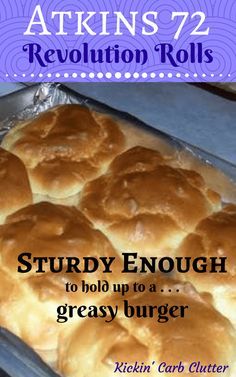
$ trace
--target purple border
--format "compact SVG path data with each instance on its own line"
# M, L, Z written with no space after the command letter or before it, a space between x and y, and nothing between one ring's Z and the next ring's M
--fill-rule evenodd
M0 81L62 82L75 81L93 82L118 81L140 82L171 81L179 82L184 81L193 82L236 81L236 0L145 0L136 0L70 0L0 0L0 44L1 48L0 61ZM33 25L31 29L36 35L24 35L37 5L40 6L45 24L51 35L38 35L42 30L41 25ZM137 12L135 32L133 37L121 21L121 29L122 35L114 35L116 31L117 20L115 12L120 12L131 22L130 12ZM86 34L82 35L75 35L78 29L78 17L77 12L96 12L87 23L95 35ZM142 28L149 32L153 29L147 26L141 17L148 12L158 12L158 17L155 21L160 29L154 35L143 35ZM171 20L172 12L188 12L189 15L178 39L173 39L181 19ZM203 12L207 16L199 30L209 29L209 35L190 35L199 23L200 18L197 14L192 20L191 15L199 11ZM56 35L59 29L58 16L52 17L52 12L71 12L71 18L65 16L64 29L67 35ZM107 17L106 30L111 35L99 35L102 30L102 18L100 12L109 12ZM98 50L102 51L102 57L100 62L93 62L91 58L91 51L95 51L94 57L98 57ZM114 62L114 49L117 44L119 62ZM138 59L143 50L147 51L146 61ZM122 61L122 52L125 58L134 56L130 62ZM109 47L112 52L108 58L105 52ZM62 60L66 59L63 64L60 60L57 50L61 53ZM85 52L87 47L88 53L87 59ZM49 50L55 50L51 56ZM149 13L149 19L154 20ZM71 61L71 55L75 61Z

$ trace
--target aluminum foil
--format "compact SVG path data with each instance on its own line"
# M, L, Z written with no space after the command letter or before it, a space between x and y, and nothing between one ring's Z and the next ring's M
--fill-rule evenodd
M60 90L60 84L42 83L38 88L34 96L32 103L13 115L5 118L4 120L0 122L0 141L4 137L6 133L18 123L26 120L34 118L42 112L47 110L50 108L60 104L67 104L78 103L78 99L73 98L70 94L64 91Z

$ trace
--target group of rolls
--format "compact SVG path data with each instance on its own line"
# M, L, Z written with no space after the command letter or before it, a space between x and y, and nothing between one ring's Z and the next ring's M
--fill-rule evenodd
M197 172L185 169L155 150L136 145L130 148L128 138L112 118L77 105L66 105L54 108L29 121L21 123L10 130L3 140L0 153L0 324L19 336L65 377L112 377L115 362L130 362L141 361L147 364L154 360L172 365L182 362L186 364L196 360L204 364L230 365L224 376L235 377L236 343L236 210L235 204L223 205L220 195L208 188L202 176ZM56 322L56 307L62 303L79 304L87 302L98 303L105 296L90 294L73 294L65 292L65 281L80 284L82 274L50 273L36 274L33 268L28 274L17 273L18 255L26 250L36 257L44 256L115 256L118 264L120 255L126 251L137 252L143 256L206 256L227 256L228 273L224 274L201 274L191 273L175 276L146 275L144 279L146 283L157 282L164 292L130 294L129 301L142 305L168 303L189 305L191 309L186 318L161 324L153 320L129 318L119 315L109 325L101 319L82 319L69 324L61 324ZM97 270L96 274L88 274L82 278L91 282L104 279L102 272ZM123 276L118 272L104 276L110 282L122 282ZM124 298L111 294L107 301L119 303ZM165 287L177 287L179 292L172 288L171 293ZM206 376L198 373L192 376Z

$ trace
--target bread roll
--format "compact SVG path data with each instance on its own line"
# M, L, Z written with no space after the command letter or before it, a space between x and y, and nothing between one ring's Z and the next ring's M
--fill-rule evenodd
M133 306L149 306L164 304L190 306L184 318L173 318L165 323L158 323L156 318L126 318L120 310L117 318L110 323L106 323L102 320L86 319L82 326L70 333L63 334L60 343L59 370L67 377L85 377L91 375L95 377L108 377L121 373L114 373L116 363L125 363L133 365L137 362L152 366L150 373L142 373L144 376L158 376L157 366L164 361L168 365L178 365L181 361L186 369L181 373L176 371L172 373L160 373L163 377L174 376L212 376L216 373L188 373L189 365L194 362L199 362L203 365L215 364L220 365L231 365L224 374L216 374L222 376L234 376L233 366L235 362L236 349L235 336L235 331L229 321L213 308L210 303L189 284L185 284L168 278L146 278L143 282L147 288L152 284L156 284L158 292L153 294L149 292L128 294L125 298ZM121 310L124 298L119 298L115 295L110 304L118 304ZM136 376L138 372L121 374L125 376ZM160 293L162 288L164 292Z
M36 194L47 195L54 198L65 198L77 194L86 181L96 176L103 171L108 163L124 146L124 136L114 121L110 118L104 115L93 112L84 107L77 105L66 105L59 106L41 114L36 118L19 125L10 130L3 140L2 144L4 148L12 152L21 158L24 162L28 171L33 192Z
M6 301L8 301L10 296L13 291L14 288L19 289L18 284L14 284L15 280L11 278L11 277L4 269L0 268L0 279L1 283L0 296L0 311Z
M85 280L91 284L104 279L111 283L119 280L121 268L119 257L110 243L100 231L94 229L92 225L77 209L51 204L47 202L29 206L13 214L7 218L5 225L0 226L0 268L3 268L9 279L17 281L16 289L12 290L4 299L4 305L0 305L0 325L10 329L43 355L47 352L53 352L57 349L58 335L66 326L57 322L57 307L66 303L87 304L96 302L104 293L92 293L82 294L80 288L81 280ZM50 272L49 265L44 263L43 268L45 272L37 273L38 264L33 264L33 257L76 257L81 258L81 271L82 269L82 260L84 256L98 258L102 256L116 258L112 268L113 274L104 274L102 268L92 273L66 273L66 263L63 268L59 274ZM24 267L18 260L18 255L26 252L32 254L31 263L32 267L31 271L24 273L17 272L19 266ZM66 293L65 282L75 283L79 285L78 293Z
M199 274L192 270L188 274L182 276L194 283L200 291L209 291L213 296L216 307L236 325L236 239L236 205L228 205L219 212L213 214L200 222L193 233L189 234L182 243L178 251L178 256L190 256L194 258L199 257L227 257L226 261L227 273L212 273L208 271L207 273Z
M6 216L22 207L32 203L32 194L27 174L25 167L19 158L11 153L1 148L0 149L0 212L0 224L4 222Z
M111 163L109 167L109 172L115 175L121 175L128 174L136 172L149 171L153 170L160 165L162 165L169 161L169 158L164 158L166 157L162 155L156 150L151 149L141 146L136 146L129 149L116 157Z
M188 368L193 361L205 365L213 364L230 366L222 376L235 377L236 336L234 328L225 315L236 325L235 263L236 205L222 209L220 196L209 188L200 174L193 170L182 169L181 160L174 161L174 153L168 155L162 148L163 155L144 146L134 146L141 136L142 132L132 135L133 129L125 134L125 125L119 126L110 118L77 105L66 105L56 107L11 129L4 139L2 144L10 153L0 149L0 184L2 188L0 203L0 221L7 217L0 229L0 326L4 326L23 339L51 364L58 362L58 367L64 377L112 377L116 362L139 363L156 366L162 362L172 365L183 363L185 370L181 375L189 377ZM123 275L119 254L127 251L136 252L140 255L157 257L170 256L228 256L228 274L194 274L192 270L177 280L163 275L149 275L143 280L136 274ZM106 279L110 287L113 283L124 283L132 278L148 287L152 284L158 288L155 294L147 289L142 293L130 292L123 296L110 290L106 293L96 292L83 293L80 288L83 279L90 285ZM94 305L117 306L118 313L114 320L106 324L104 318L83 319L75 315L79 305L88 307ZM83 261L91 256L95 259L115 257L111 274L104 274L101 268L92 273L83 272ZM127 318L122 311L125 301L134 308L145 307L154 314L153 318ZM161 324L158 308L166 305L170 307L187 308L184 318L174 318L168 313L167 322ZM70 306L75 316L64 323L58 323L58 306ZM79 285L77 293L66 292L66 283ZM26 171L20 157L27 169L35 200L40 202L32 205L31 193ZM163 377L180 376L178 371L160 373ZM28 263L22 265L18 258L24 252ZM192 377L206 377L205 373L192 372ZM56 271L63 264L62 271L51 273L51 260ZM149 376L159 376L157 369L152 368ZM43 195L56 204L41 202ZM62 205L78 204L78 209ZM129 372L123 374L132 377L138 374ZM20 274L18 270L20 263L23 267ZM217 375L214 371L206 376ZM68 270L68 260L72 261ZM131 142L128 135L134 136ZM157 145L156 141L148 145Z
M199 221L207 215L220 208L220 197L215 193L207 189L202 177L197 172L174 168L164 164L164 160L159 153L142 147L138 147L127 151L115 158L106 174L86 184L81 194L80 208L88 218L96 224L112 241L118 250L138 251L140 254L162 256L173 252L187 233L192 230Z

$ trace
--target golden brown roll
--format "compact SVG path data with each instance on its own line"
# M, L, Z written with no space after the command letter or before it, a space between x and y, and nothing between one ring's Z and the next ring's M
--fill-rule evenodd
M157 152L138 147L130 150L115 158L106 174L86 184L81 194L80 208L90 220L94 222L112 241L116 248L123 251L130 251L134 250L145 255L162 255L166 253L173 253L187 232L191 231L200 220L220 207L220 197L207 188L202 177L197 172L181 169L177 169L164 164L164 160Z
M12 279L10 275L3 270L5 269L0 268L0 279L1 283L0 296L0 308L2 308L2 307L8 299L14 288L15 286L17 290L18 288L18 286L14 284L15 279Z
M5 224L0 227L0 267L4 269L4 273L10 278L17 281L17 288L4 298L4 305L0 305L0 325L5 327L12 331L41 353L56 351L59 332L64 329L63 325L57 322L57 306L74 303L86 305L97 301L105 293L81 293L81 280L91 283L106 279L110 283L119 280L121 268L121 263L119 257L110 243L100 231L94 229L91 223L75 208L50 204L45 202L29 206L8 217ZM113 273L103 273L104 268L101 262L98 269L91 273L84 273L85 267L84 257L93 257L100 260L100 257L115 257L112 269ZM61 272L51 273L52 268L49 264L49 257L64 257ZM77 266L81 273L73 268L69 269L70 264L67 260L72 257L79 258L80 262ZM80 289L74 293L67 293L65 283L76 283ZM42 261L42 267L32 258L47 257L47 261ZM24 257L24 261L18 258L23 253L30 253L32 257ZM59 271L60 264L57 258L54 268ZM93 263L90 263L91 269L93 269Z
M51 109L34 119L21 124L10 130L3 140L2 144L4 148L12 152L21 158L24 162L28 171L33 193L58 198L65 198L77 194L86 181L96 176L104 170L106 166L117 153L121 151L124 146L124 138L123 134L113 120L107 116L93 112L86 108L78 105L64 105Z
M16 156L1 148L0 149L0 223L4 222L6 216L22 207L32 203L32 194L30 186L29 181L25 167L21 160Z
M154 277L143 280L147 289L144 293L132 293L120 299L115 295L113 299L109 301L109 305L118 305L119 309L117 317L111 322L107 323L102 319L86 319L83 324L72 332L64 333L60 340L59 369L66 377L86 377L90 375L97 377L108 377L121 374L116 368L121 367L123 376L136 376L137 372L130 369L128 373L123 373L124 366L145 365L151 366L149 374L142 371L142 375L156 376L160 374L164 377L180 375L186 377L190 375L196 377L213 376L217 373L195 373L197 366L192 363L198 363L203 366L220 365L226 366L225 373L216 375L234 377L235 369L236 342L235 331L229 321L224 317L201 295L188 283L184 284L168 278ZM176 318L169 316L169 320L164 323L158 322L157 307L168 304L169 312L171 307L187 307L183 317L176 317L179 309L175 309ZM128 305L141 308L140 312L144 315L145 311L141 307L146 307L146 314L154 313L153 317L146 318L142 317L137 318L137 308L135 317L127 318L124 314L124 300L128 300ZM173 366L181 364L185 370L173 370L165 373L163 363ZM157 293L148 293L148 287L152 284L157 285ZM188 373L191 367L192 374ZM149 308L154 308L152 312Z
M156 150L149 149L142 146L136 146L129 149L116 157L112 162L109 167L109 172L115 175L121 175L133 173L135 172L150 171L154 170L157 166L162 165L170 159L167 159Z
M208 269L206 273L199 274L192 270L184 277L194 283L200 291L209 291L213 296L216 307L220 311L225 315L236 325L236 205L228 205L221 211L214 214L201 221L197 226L194 232L186 237L183 241L178 251L178 256L189 256L194 258L199 257L226 257L226 267L227 273L218 273L212 272ZM218 267L217 271L221 270Z

